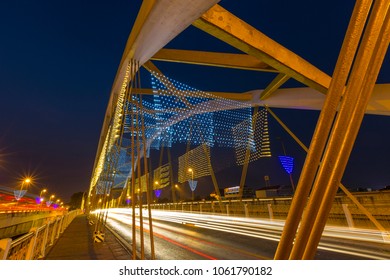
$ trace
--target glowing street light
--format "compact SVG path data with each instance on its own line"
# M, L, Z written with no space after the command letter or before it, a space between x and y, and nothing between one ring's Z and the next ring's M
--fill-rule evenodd
M40 200L36 202L39 203L39 204L41 207L44 200L43 193L44 193L48 190L45 189L42 189L40 192L39 199Z
M176 184L174 185L175 189L177 189L179 193L179 200L181 200L181 190L178 184Z
M46 201L47 208L48 207L50 207L53 202L53 198L56 196L54 194L50 196L48 200L49 201Z
M28 177L26 178L22 181L21 187L19 191L15 190L14 193L16 200L20 200L24 195L27 191L27 187L26 186L26 190L23 190L24 185L26 184L30 184L32 180L30 180L32 179Z
M190 186L192 193L192 201L194 201L194 191L195 189L194 184L195 186L194 179L194 170L192 168L188 168L188 172L192 173L191 174L191 179L192 177L191 181Z
M48 189L42 189L39 196L41 200L43 199L42 194L48 191L46 190Z
M21 187L21 192L23 190L24 184L28 184L27 185L31 183L31 178L27 178L23 180Z

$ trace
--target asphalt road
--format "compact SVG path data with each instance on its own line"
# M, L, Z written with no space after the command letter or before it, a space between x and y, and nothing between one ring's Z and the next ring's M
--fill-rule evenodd
M153 228L156 259L163 260L202 260L207 259L230 260L242 260L273 259L283 226L283 221L272 221L256 219L250 219L211 215L205 215L189 213L161 211L153 211ZM333 259L342 260L377 259L390 259L390 244L383 242L383 238L379 232L367 230L351 230L339 227L329 227L325 231L315 258L323 260ZM107 221L107 225L130 244L132 236L131 223L131 212L127 209L111 209ZM150 260L150 243L148 217L146 211L143 211L143 239L145 258ZM139 215L137 213L136 232L137 251L141 255L141 241Z

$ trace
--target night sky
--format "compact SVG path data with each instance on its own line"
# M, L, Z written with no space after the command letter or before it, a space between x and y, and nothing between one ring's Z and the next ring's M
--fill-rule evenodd
M0 3L0 185L15 188L19 186L22 177L29 175L35 178L29 191L37 193L44 187L67 202L73 193L88 190L103 120L111 88L123 51L141 2L137 0L92 1L87 0L52 1L6 0ZM225 8L254 26L273 39L299 55L331 76L355 1L274 1L224 0L219 3ZM342 182L348 187L376 187L390 185L389 158L390 118L370 115L365 118ZM164 74L176 80L201 90L239 92L263 88L272 80L273 75L246 71L155 62ZM237 50L191 26L166 47L198 50L236 52ZM279 117L284 120L305 144L309 145L319 112L275 109ZM264 185L263 176L270 175L272 184L288 184L288 178L275 157L262 160L250 166L247 184L257 187ZM288 154L296 157L294 180L298 180L305 154L270 116L271 149L274 155L282 154L281 142L276 139L282 138ZM388 53L377 83L390 83L390 59ZM239 177L221 176L220 186L239 184ZM150 87L149 75L143 70L142 83L144 87ZM298 87L303 85L290 80L283 87Z

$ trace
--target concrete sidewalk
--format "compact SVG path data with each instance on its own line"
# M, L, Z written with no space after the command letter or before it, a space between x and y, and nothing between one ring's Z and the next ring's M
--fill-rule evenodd
M105 241L103 242L97 243L93 241L93 234L95 227L94 225L89 225L86 215L80 215L74 219L55 243L50 249L48 253L44 259L49 260L121 260L132 259L131 255L117 240L109 230L105 230Z

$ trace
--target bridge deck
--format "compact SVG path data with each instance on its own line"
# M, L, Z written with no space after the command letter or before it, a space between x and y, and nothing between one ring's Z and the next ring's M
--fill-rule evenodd
M131 259L131 256L108 230L105 233L105 242L97 243L93 242L93 236L94 226L89 225L86 215L80 215L75 218L53 246L45 258L48 260L112 260Z

